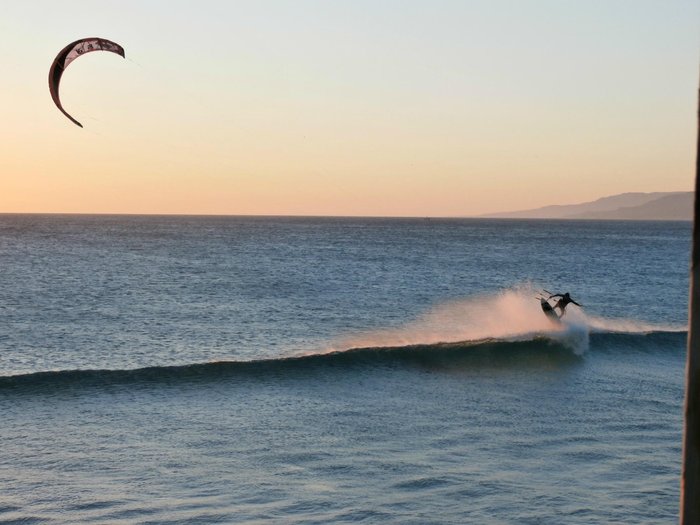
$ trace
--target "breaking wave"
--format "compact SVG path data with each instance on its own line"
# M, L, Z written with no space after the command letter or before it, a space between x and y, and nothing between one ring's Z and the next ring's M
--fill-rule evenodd
M248 361L224 361L173 366L159 366L127 370L73 370L51 371L0 377L0 393L10 390L42 390L55 387L103 387L112 385L189 383L212 382L230 380L264 380L299 379L371 368L418 368L426 371L445 372L464 370L533 369L571 366L582 361L582 357L571 351L569 344L550 337L538 336L531 339L518 341L486 340L456 343L442 343L387 347L369 347L283 358ZM594 333L590 336L594 346L604 352L645 352L676 351L684 346L685 332L653 332L644 334Z
M242 361L223 361L130 369L40 371L32 373L0 376L0 393L10 390L39 389L58 386L84 386L103 387L107 385L217 381L243 378L265 380L333 373L342 373L359 368L384 368L417 367L425 370L442 371L491 368L510 369L567 366L577 363L591 346L599 352L652 352L677 351L685 345L686 327L657 325L630 320L612 320L588 315L582 310L571 308L562 324L553 324L542 314L531 287L525 286L494 295L475 297L438 306L414 321L403 326L347 336L334 340L326 347L285 357Z
M439 305L411 323L395 328L378 330L339 338L330 345L328 351L338 351L346 348L400 346L493 339L508 341L519 341L545 338L559 343L579 355L583 355L589 346L590 333L611 333L644 334L656 332L685 332L686 326L659 325L624 319L607 319L587 315L584 310L573 307L567 308L567 314L561 324L555 324L543 315L538 302L533 299L539 293L530 285L524 285L498 293L474 297Z

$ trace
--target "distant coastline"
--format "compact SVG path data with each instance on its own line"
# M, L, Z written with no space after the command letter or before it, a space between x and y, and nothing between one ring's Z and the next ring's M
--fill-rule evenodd
M673 221L693 221L694 191L681 192L656 192L650 193L634 192L618 194L583 203L564 205L549 205L540 208L475 215L450 216L410 215L399 216L369 215L318 215L272 214L202 213L182 213L82 212L59 211L43 212L8 212L0 211L0 217L13 216L98 217L161 217L165 218L188 217L214 218L219 217L301 219L398 219L402 220L421 219L425 220L438 219L486 219L491 218L524 219L632 220Z
M602 220L674 220L691 221L693 217L693 191L682 192L626 193L605 197L593 201L569 205L552 205L534 209L486 214L478 216L482 218L525 218L548 219L579 219Z

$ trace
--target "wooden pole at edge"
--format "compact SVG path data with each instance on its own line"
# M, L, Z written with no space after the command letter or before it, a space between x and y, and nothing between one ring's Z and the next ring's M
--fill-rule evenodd
M689 327L687 351L685 405L682 473L681 478L680 525L700 525L700 225L699 221L700 205L699 193L700 175L700 88L698 94L698 130L696 156L696 173L694 203L694 216L690 276Z

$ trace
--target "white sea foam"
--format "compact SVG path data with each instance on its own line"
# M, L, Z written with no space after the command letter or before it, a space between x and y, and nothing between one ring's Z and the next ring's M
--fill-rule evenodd
M587 325L592 332L616 333L627 333L631 334L659 332L682 332L687 330L687 325L673 324L656 324L630 319L611 319L590 315L586 317Z
M657 331L683 331L684 327L678 326L656 325L627 319L610 319L589 315L584 310L570 306L561 324L555 324L543 315L539 303L536 299L537 291L534 286L528 284L505 290L499 293L475 296L438 305L416 319L400 327L376 330L342 337L332 342L328 351L362 347L386 347L486 340L497 340L514 341L542 338L564 345L578 355L582 355L588 349L590 332L645 333Z

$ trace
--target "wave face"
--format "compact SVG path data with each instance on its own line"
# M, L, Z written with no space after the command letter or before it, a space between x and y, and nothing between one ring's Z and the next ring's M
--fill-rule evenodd
M263 380L349 373L362 369L382 367L391 368L404 367L447 372L472 369L534 369L546 367L563 367L576 364L583 358L579 346L582 340L579 330L564 329L553 333L537 335L530 339L507 340L487 339L467 342L415 344L400 346L353 348L341 351L331 351L286 358L246 361L224 361L173 366L160 366L126 370L69 370L41 372L0 377L0 390L29 389L43 389L63 386L94 387L107 385L152 384L180 382L212 382L237 378L246 378ZM650 353L677 352L684 344L686 333L679 331L656 331L643 333L595 332L585 337L586 348L591 345L596 352L625 354L643 352Z

